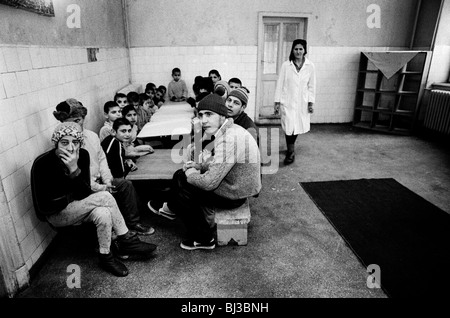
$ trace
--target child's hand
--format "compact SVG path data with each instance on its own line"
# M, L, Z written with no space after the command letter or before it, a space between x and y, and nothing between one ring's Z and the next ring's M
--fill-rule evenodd
M138 169L137 165L133 162L130 166L130 171L132 172L138 170Z
M146 146L148 147L147 150L149 153L154 153L154 149L149 145Z
M134 171L138 169L136 164L133 160L129 159L125 161L125 163L130 170L130 171Z
M186 162L183 166L183 172L187 171L189 169L193 168L197 170L200 170L201 169L201 165L197 163L196 163L193 161L190 161Z
M109 182L105 183L106 188L105 191L107 191L111 193L112 194L116 193L117 191L115 186L111 184L110 180Z
M68 169L70 174L74 173L78 168L78 164L77 164L79 156L79 150L78 148L76 152L71 153L64 149L58 149L57 153L60 158L66 166Z

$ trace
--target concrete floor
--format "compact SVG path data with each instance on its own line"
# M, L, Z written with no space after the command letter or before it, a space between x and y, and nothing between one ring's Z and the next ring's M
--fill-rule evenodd
M57 238L40 268L31 281L31 286L19 294L21 298L42 297L93 298L97 297L152 298L361 298L386 298L385 293L379 289L369 289L366 284L367 276L366 270L353 253L300 186L298 182L370 178L393 178L450 214L450 151L440 143L416 137L387 135L356 129L348 125L313 125L311 132L298 138L296 162L289 166L283 166L284 150L279 154L280 166L272 170L277 174L263 175L263 188L259 197L251 199L252 220L249 227L248 245L244 247L229 246L217 248L212 251L186 251L178 247L185 228L177 221L171 221L146 213L145 220L156 228L156 234L142 239L158 245L157 256L151 260L126 262L131 274L124 278L117 278L99 269L94 249L75 239L65 237ZM66 282L69 274L66 269L71 263L81 267L81 289L68 289ZM280 149L285 149L284 138L280 132ZM263 136L261 144L265 143Z

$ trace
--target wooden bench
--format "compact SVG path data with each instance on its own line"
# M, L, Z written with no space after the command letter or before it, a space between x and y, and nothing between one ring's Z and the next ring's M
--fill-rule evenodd
M247 245L247 237L248 223L250 222L251 216L249 204L248 198L245 203L241 206L235 209L229 210L223 210L215 209L215 221L217 229L217 244L220 246L224 246L230 243L234 243L238 245Z
M142 90L142 85L140 84L128 84L128 85L117 91L116 93L122 93L126 95L130 92L134 91L135 92L140 93L144 92Z

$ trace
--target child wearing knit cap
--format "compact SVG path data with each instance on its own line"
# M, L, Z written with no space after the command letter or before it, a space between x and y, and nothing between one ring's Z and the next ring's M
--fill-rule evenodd
M225 81L220 81L222 80L218 81L214 84L214 93L220 96L225 100L226 100L231 90L231 89L227 82Z
M259 135L257 127L251 118L245 113L245 109L248 103L248 96L249 92L247 88L243 87L232 90L228 96L225 104L228 110L228 116L233 118L235 124L239 125L249 131L250 133L255 139L259 146Z
M239 126L234 124L232 119L227 118L228 111L222 98L216 94L209 94L198 103L199 119L203 133L199 144L195 141L187 147L184 167L174 173L168 202L159 202L155 200L148 202L147 206L153 213L170 219L179 218L183 223L187 231L187 238L179 244L182 249L193 251L198 249L211 250L215 248L215 212L217 208L231 210L243 205L249 197L257 195L261 189L261 163L259 150L255 140L246 130Z

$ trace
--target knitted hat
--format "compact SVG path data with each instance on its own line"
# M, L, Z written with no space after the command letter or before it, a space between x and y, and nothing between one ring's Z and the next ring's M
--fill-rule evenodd
M74 122L66 122L58 125L53 132L51 140L55 143L55 146L60 140L60 139L66 136L71 136L73 137L81 143L79 144L83 144L84 137L83 134L81 126Z
M227 97L229 94L231 90L230 86L229 85L226 81L219 81L215 83L214 88L214 93L218 94L219 96L223 96Z
M228 96L233 96L239 99L240 99L243 104L247 105L248 101L248 94L246 89L241 87L242 88L239 88L232 90Z
M56 106L56 111L53 112L54 117L58 120L62 122L69 118L80 117L84 118L87 114L87 109L83 106L81 102L80 102L75 99L71 98L72 99L67 99L66 101L62 102Z
M204 110L208 110L216 113L223 116L227 116L228 112L226 107L223 98L216 94L209 94L200 101L197 107L198 111Z

